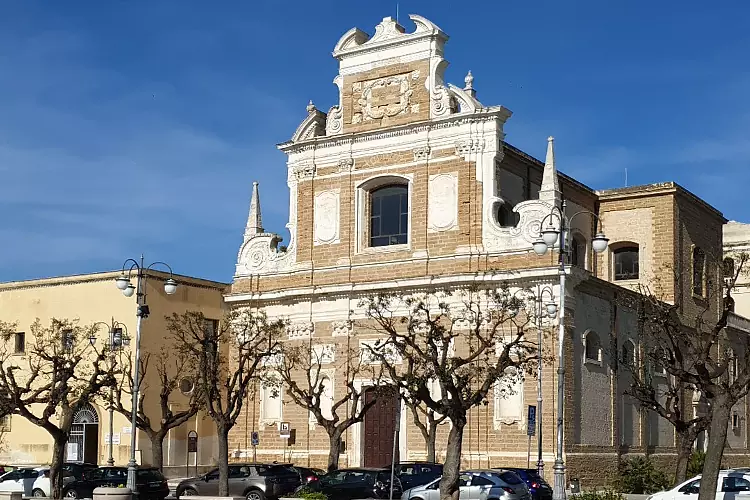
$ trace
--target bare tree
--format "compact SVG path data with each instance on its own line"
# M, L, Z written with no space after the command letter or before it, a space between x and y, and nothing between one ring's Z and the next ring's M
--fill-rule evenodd
M338 468L341 447L341 439L345 431L354 424L362 422L366 413L376 402L375 398L365 401L363 387L357 387L355 379L368 378L375 381L378 377L374 366L364 362L358 348L353 348L349 344L351 338L347 337L346 343L330 344L314 344L305 341L301 342L287 341L282 344L280 353L274 366L269 366L264 382L278 387L285 386L287 393L294 403L310 412L316 423L325 430L329 438L328 470L334 470ZM342 391L334 396L332 369L335 369L336 377L345 379L336 386ZM375 390L382 392L389 390L390 386L383 387L376 384Z
M709 438L699 496L699 500L713 499L715 493L733 407L747 394L750 387L750 340L746 334L736 335L728 328L734 305L732 294L739 277L745 274L748 260L748 254L737 254L730 272L724 272L724 279L705 277L703 305L694 312L681 306L679 296L675 304L664 302L647 287L641 287L638 306L641 317L639 337L646 359L642 368L643 373L658 371L664 373L676 390L658 394L653 398L661 401L651 409L666 417L679 408L685 409L685 397L678 394L692 389L705 397L710 409L707 415ZM722 258L707 259L704 255L706 269L721 273ZM696 421L684 439L690 440L705 420ZM685 282L683 273L674 273L679 284ZM679 417L686 422L690 419Z
M436 450L437 432L440 424L446 421L448 415L441 415L418 399L407 393L402 395L402 399L404 403L411 411L414 423L419 430L424 440L426 449L427 461L432 462L436 462Z
M158 391L159 417L158 421L148 416L145 407L146 396L150 393L146 377L152 357L150 353L143 355L140 364L138 412L135 426L145 432L151 442L152 456L152 464L162 470L163 466L163 443L169 431L183 424L197 414L203 403L202 394L195 384L197 377L197 367L196 360L190 357L189 352L167 344L154 356L155 364L154 368L159 381ZM131 356L121 352L120 363L123 369L111 402L115 411L130 419L132 415L132 408L129 401L123 405L123 394L132 399L133 389L133 365ZM187 395L188 401L183 409L172 411L172 395L179 389L183 380L190 380L193 386Z
M515 297L506 284L496 289L441 290L404 296L394 294L371 297L360 302L368 319L361 327L380 334L381 340L367 345L372 356L380 362L401 393L414 400L418 400L435 413L446 416L451 423L440 490L441 500L459 500L459 477L463 435L469 409L487 403L491 391L510 393L536 356L536 346L525 339L525 328L529 320L523 300Z
M264 361L278 352L279 340L284 327L284 321L269 321L264 312L244 309L230 312L221 322L207 320L201 312L188 312L167 317L168 329L179 350L195 361L197 370L196 389L203 395L205 403L204 408L215 424L218 438L219 496L228 496L228 435L240 415L250 384L259 379Z
M52 498L60 498L62 487L61 469L75 410L78 405L92 401L101 395L102 389L115 383L115 372L107 360L108 356L106 350L98 351L90 340L96 337L96 326L81 326L76 320L52 319L49 326L44 326L38 318L32 325L30 331L33 338L23 358L15 357L7 337L0 347L0 394L7 398L13 408L13 412L47 431L53 437L53 450L50 472ZM2 328L7 331L7 324Z

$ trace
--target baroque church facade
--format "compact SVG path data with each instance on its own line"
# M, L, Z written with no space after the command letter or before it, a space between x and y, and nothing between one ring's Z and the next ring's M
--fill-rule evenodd
M635 314L617 298L657 279L663 296L687 311L704 306L718 311L718 303L695 285L720 279L718 267L706 264L705 255L722 254L723 214L675 183L596 191L557 171L552 137L543 163L504 141L511 111L502 106L488 106L479 101L470 71L461 86L444 81L447 34L429 20L412 14L414 29L409 32L389 16L376 26L372 36L354 27L342 36L332 51L340 66L334 79L339 99L326 113L309 103L306 116L289 141L277 145L287 156L289 199L288 236L268 231L262 225L259 185L254 184L249 215L231 289L225 298L231 307L261 307L272 317L288 319L286 341L305 341L328 354L322 362L332 399L344 390L345 374L335 354L372 340L373 334L358 330L360 299L381 290L406 294L438 287L498 286L510 282L515 289L549 287L556 301L565 293L565 382L564 447L568 478L579 478L585 487L599 484L615 471L619 456L646 453L669 463L674 455L675 439L670 424L622 395L629 381L614 359L622 356L641 357ZM230 436L232 459L285 460L324 467L328 456L328 436L288 395L256 386ZM525 466L536 462L536 451L528 452L527 406L537 404L537 379L528 374L512 394L494 393L489 404L471 410L464 438L463 467ZM341 466L380 466L390 462L395 426L400 425L396 446L402 461L425 459L425 443L403 403L380 398L361 423L351 426L342 438ZM595 213L610 242L606 252L595 254L591 240L599 229L593 216L573 218L566 289L560 291L556 252L539 257L532 249L544 218L565 199L568 216L584 211ZM546 474L551 478L555 438L557 366L557 359L543 367L541 427ZM739 423L730 434L727 464L747 460L747 404L738 406ZM541 326L550 332L547 349L553 352L558 320L548 318ZM288 421L295 434L293 445L279 437L279 423ZM689 285L664 268L670 264L693 278ZM439 426L438 450L443 449L450 424ZM745 320L737 315L731 327L750 333ZM257 431L260 443L253 449L250 437ZM364 379L353 381L360 388L372 383Z

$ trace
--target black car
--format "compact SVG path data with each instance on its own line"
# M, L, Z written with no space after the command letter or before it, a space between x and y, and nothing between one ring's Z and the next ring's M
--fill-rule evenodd
M127 482L127 467L101 467L94 470L85 471L85 478L77 479L64 486L62 493L65 498L92 498L94 489L100 487L124 487ZM141 500L163 500L170 494L166 479L157 468L138 468L136 476L136 488Z
M538 473L537 469L515 468L507 468L507 467L502 470L507 470L515 473L519 478L525 482L528 487L533 500L552 500L552 488Z
M382 499L390 498L390 480L391 470L382 468L348 468L330 472L320 477L319 480L308 485L312 490L322 492L331 500L350 500L367 498ZM395 478L393 489L393 498L399 499L403 491L399 479Z
M431 462L401 462L396 465L395 472L400 481L402 487L405 491L409 489L427 484L442 476L443 468L442 464ZM390 466L386 468L390 470Z
M265 500L269 498L277 498L294 491L300 484L300 475L290 464L268 463L249 463L245 464L229 464L228 479L229 497L244 497L248 500ZM192 496L217 496L219 488L219 472L217 468L201 476L183 480L177 485L176 492L177 498Z
M98 465L89 463L81 462L65 462L62 466L63 470L71 474L75 479L80 480L84 478L87 472L91 472L98 469L100 467Z
M326 473L321 469L299 466L295 465L291 467L299 474L301 485L306 485L312 482L318 481L320 477Z

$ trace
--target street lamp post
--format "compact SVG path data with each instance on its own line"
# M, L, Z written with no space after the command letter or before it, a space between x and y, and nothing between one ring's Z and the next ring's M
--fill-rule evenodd
M121 351L123 346L128 346L130 341L125 325L112 319L112 323L98 322L94 326L101 324L106 326L108 330L108 343L107 347L110 355L110 363L114 366L115 358L115 353ZM109 403L108 407L109 417L109 432L108 430L109 444L107 466L114 466L115 462L113 455L113 440L114 428L113 424L114 408L113 399L114 389L110 384L109 391ZM96 338L92 337L90 340L93 346Z
M559 317L559 327L557 351L558 364L557 399L557 418L556 451L554 466L553 500L566 500L565 473L565 466L563 457L564 403L564 380L565 370L564 366L565 310L565 280L566 276L565 263L565 258L568 253L566 241L572 220L577 216L583 214L591 215L598 223L599 229L592 240L592 248L597 254L606 250L609 240L601 231L601 222L598 216L591 211L585 210L577 212L570 217L565 216L566 202L564 199L560 207L554 206L548 215L543 218L540 225L541 231L538 239L533 242L533 249L539 256L544 255L549 247L553 247L559 238L559 276L560 280ZM554 227L553 220L556 216L559 221L559 229ZM548 226L544 227L544 222L548 220Z
M169 270L169 278L164 281L164 290L167 295L175 294L178 284L173 278L173 272L170 266L163 262L157 261L144 268L144 258L141 254L140 262L134 259L128 259L124 262L121 275L116 279L117 288L121 290L124 296L131 297L135 294L137 302L136 345L132 391L131 438L130 459L128 463L127 486L132 492L136 493L136 478L137 466L135 453L136 449L137 415L138 408L140 376L140 345L142 320L148 317L150 311L146 301L146 283L149 271L156 265L162 265ZM136 273L136 286L130 282L134 269Z
M558 307L554 300L554 293L550 286L541 286L537 286L536 302L537 308L536 312L537 328L538 356L537 389L537 447L538 451L537 470L540 477L544 477L543 446L542 432L543 430L543 403L542 380L543 363L542 350L543 334L542 336L543 320L545 316L552 318L556 316ZM545 304L544 299L544 294L548 294L549 299Z

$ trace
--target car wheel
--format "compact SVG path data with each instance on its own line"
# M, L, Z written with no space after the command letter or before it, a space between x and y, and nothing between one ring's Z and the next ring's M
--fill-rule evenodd
M181 494L180 497L183 496L197 496L197 492L194 490L190 488L186 488Z
M37 488L32 491L32 496L35 497L46 497L45 492L44 494L43 490Z
M246 500L265 500L265 496L261 491L257 490L250 490L246 495Z
M64 496L67 498L73 498L75 499L79 498L77 491L73 489L69 489L65 494Z

